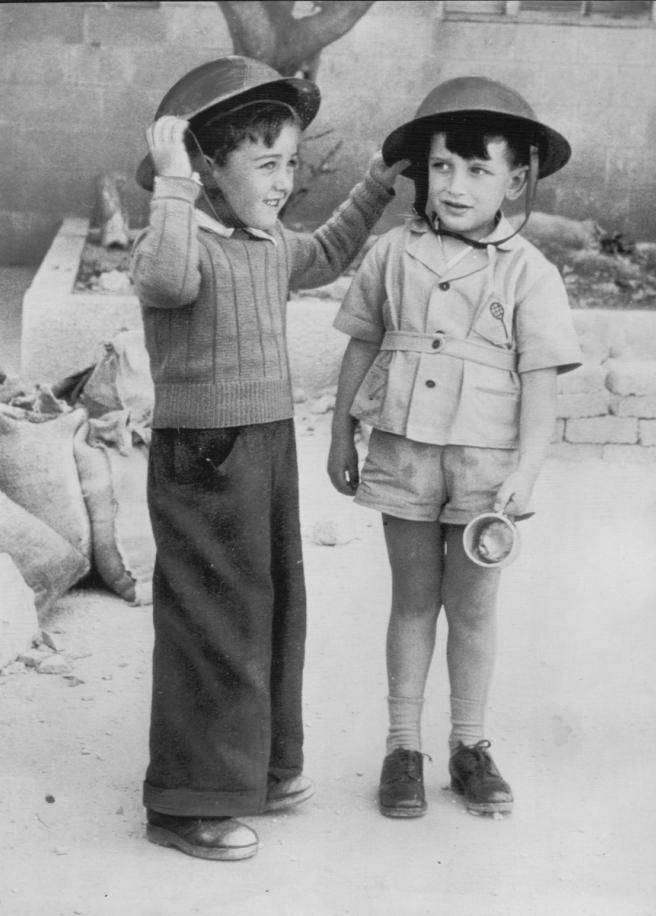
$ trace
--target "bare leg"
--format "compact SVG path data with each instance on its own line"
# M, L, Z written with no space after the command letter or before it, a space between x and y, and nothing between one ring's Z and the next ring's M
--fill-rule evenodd
M468 559L462 546L462 526L446 526L447 557L442 592L448 624L447 658L451 695L451 716L452 728L449 742L452 753L460 742L471 746L483 738L485 710L496 656L496 604L500 570L481 568Z
M392 575L392 605L387 634L387 664L389 697L393 700L413 701L416 706L417 731L415 744L419 745L419 717L427 678L434 649L436 624L441 603L441 581L443 561L443 538L441 526L436 522L417 522L384 515L384 528ZM410 744L406 739L403 746Z

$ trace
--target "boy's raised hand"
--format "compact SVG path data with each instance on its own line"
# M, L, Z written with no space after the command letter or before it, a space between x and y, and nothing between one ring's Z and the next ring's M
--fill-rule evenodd
M190 159L184 144L184 134L188 127L188 121L171 115L166 115L155 121L146 131L146 138L157 176L190 178L193 171Z
M412 164L410 159L403 159L396 162L390 166L386 165L380 151L378 151L372 158L369 164L369 172L371 177L388 188L392 189L399 174Z

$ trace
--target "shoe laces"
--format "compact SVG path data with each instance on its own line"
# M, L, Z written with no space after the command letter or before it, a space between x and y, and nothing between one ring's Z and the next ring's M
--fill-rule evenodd
M487 775L497 775L496 768L490 755L488 750L491 746L491 742L487 739L483 739L471 746L462 745L462 749L466 751L475 759L478 772Z
M394 754L394 767L393 778L406 777L415 781L421 781L422 775L418 766L420 758L426 758L432 762L432 757L425 753L404 748L397 748Z

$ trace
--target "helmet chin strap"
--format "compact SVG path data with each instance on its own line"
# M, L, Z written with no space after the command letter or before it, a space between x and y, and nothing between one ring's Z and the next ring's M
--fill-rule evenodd
M189 128L188 131L196 146L199 154L197 164L201 179L201 193L204 200L217 222L237 228L244 228L244 224L232 213L219 188L213 175L212 168L214 164L212 159L204 153L198 140L194 133ZM211 191L216 193L214 203L210 196ZM216 212L218 207L221 212Z
M437 235L455 238L477 249L486 249L489 245L500 247L520 232L529 220L536 191L539 168L539 154L536 146L531 145L525 198L525 211L523 220L515 231L501 240L484 242L473 239L456 232L441 228L435 228L436 214L433 213L428 222L433 232Z

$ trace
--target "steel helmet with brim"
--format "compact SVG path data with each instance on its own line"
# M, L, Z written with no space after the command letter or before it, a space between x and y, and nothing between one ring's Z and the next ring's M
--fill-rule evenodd
M571 148L567 140L556 130L537 120L534 111L521 95L504 84L480 76L466 76L452 79L438 85L425 98L417 111L415 118L392 131L384 141L382 152L385 162L390 165L406 157L413 163L401 173L416 181L418 168L425 168L427 151L431 136L437 132L455 127L472 126L511 135L528 144L530 154L525 203L525 215L521 224L510 237L494 242L496 246L503 244L523 228L530 215L538 179L546 177L561 169L570 158ZM438 228L438 234L455 236L475 247L486 247L488 243L481 242Z
M235 110L256 102L278 102L290 108L298 115L302 130L306 128L316 116L320 103L320 90L314 82L302 78L282 77L276 70L261 62L244 56L232 55L206 63L189 72L171 87L160 103L153 120L169 114L189 121L190 132L202 127L208 120L214 120ZM152 190L155 172L151 157L149 153L139 165L136 175L137 183L146 190Z

